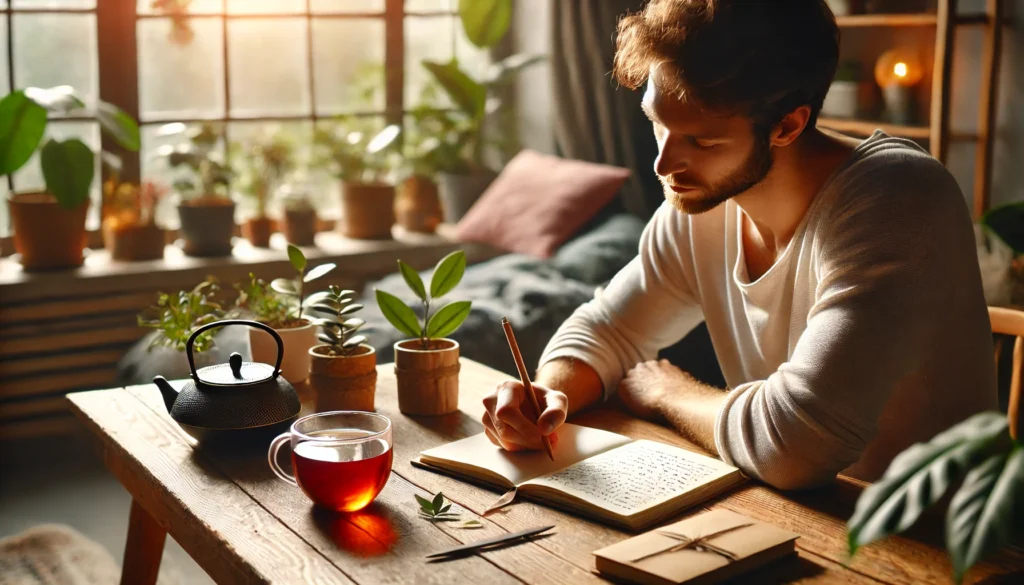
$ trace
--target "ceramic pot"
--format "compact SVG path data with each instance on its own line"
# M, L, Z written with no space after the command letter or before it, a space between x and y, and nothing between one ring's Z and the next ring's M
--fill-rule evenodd
M244 237L255 247L268 248L270 244L270 239L272 232L272 221L266 216L249 218L242 226L242 232Z
M392 238L391 229L395 222L394 204L395 189L392 185L343 182L341 191L342 195L343 215L340 222L341 232L346 237L358 239L388 239Z
M89 201L74 209L66 209L59 205L53 196L44 192L13 193L8 198L9 213L14 231L14 247L21 256L21 264L26 271L73 268L83 265L83 254L87 237L85 226Z
M396 376L400 411L408 415L441 415L455 412L458 408L459 369L459 343L450 339L429 340L425 349L422 341L417 338L398 342L394 346Z
M309 375L310 367L310 348L317 344L317 326L303 319L304 324L298 327L275 330L280 336L284 345L284 355L282 360L281 371L284 378L294 385L304 382ZM249 336L252 361L261 363L274 364L277 356L277 344L270 334L262 330L254 328L249 328Z
M284 213L284 223L283 230L285 237L288 242L297 246L313 246L315 243L315 239L317 216L314 209L310 208L308 209L286 209Z
M443 211L444 222L451 224L456 224L480 197L497 176L493 171L483 170L468 174L459 174L439 173L439 194Z
M859 105L860 83L855 81L833 81L823 103L821 112L822 116L841 118L856 118L860 109Z
M434 233L442 218L442 214L439 197L437 183L427 177L417 176L411 176L399 185L398 194L395 210L398 224L408 231L427 233Z
M309 375L310 386L314 396L315 411L320 412L340 410L373 411L377 376L375 351L373 347L364 344L359 346L359 352L351 356L331 356L326 354L327 345L319 345L308 350L311 360Z
M219 197L204 197L194 200L183 202L178 206L180 221L180 233L184 240L184 250L187 255L201 257L230 256L232 249L232 238L234 234L234 218L235 204L231 200Z
M153 223L143 224L115 225L111 222L104 222L102 231L105 249L109 252L112 259L120 261L138 261L153 260L163 258L165 246L166 232Z

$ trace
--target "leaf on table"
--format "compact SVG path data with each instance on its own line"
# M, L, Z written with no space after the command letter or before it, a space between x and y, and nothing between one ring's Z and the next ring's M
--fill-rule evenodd
M452 525L454 528L461 529L482 529L485 525L479 521L475 519L467 519Z

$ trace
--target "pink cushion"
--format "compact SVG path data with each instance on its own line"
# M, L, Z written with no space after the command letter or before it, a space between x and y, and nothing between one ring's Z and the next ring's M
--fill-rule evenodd
M623 168L555 157L524 149L508 164L455 228L459 241L485 243L508 251L544 258L551 257L561 244L571 237L614 197L630 175L630 171Z

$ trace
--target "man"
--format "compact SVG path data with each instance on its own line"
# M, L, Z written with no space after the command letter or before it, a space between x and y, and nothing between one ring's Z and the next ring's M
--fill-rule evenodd
M519 382L505 382L488 398L483 422L490 440L509 450L538 449L541 436L553 433L569 414L615 394L634 415L672 424L686 438L757 479L786 490L825 483L841 472L870 481L880 476L894 455L975 412L996 407L989 327L969 215L961 192L949 172L916 144L878 132L861 143L819 131L814 124L836 68L839 35L835 20L822 0L653 0L644 10L619 21L614 75L627 88L647 87L643 101L660 149L655 165L667 198L643 232L638 256L559 328L544 353L535 379L543 412L536 419ZM729 390L711 388L655 356L676 341L705 319Z

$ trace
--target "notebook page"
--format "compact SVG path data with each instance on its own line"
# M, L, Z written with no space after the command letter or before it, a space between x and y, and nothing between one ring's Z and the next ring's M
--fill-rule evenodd
M734 467L717 460L673 446L646 440L640 440L576 463L568 467L529 481L528 485L541 485L564 492L623 516L629 516L737 471Z
M507 479L511 485L519 485L528 480L574 464L589 457L629 443L632 439L615 433L571 424L564 424L557 429L558 443L553 449L554 461L550 459L544 451L508 452L492 444L483 433L422 452L421 458L424 462L445 467L444 461L454 461L466 466L486 469Z

